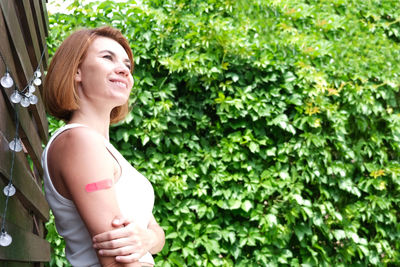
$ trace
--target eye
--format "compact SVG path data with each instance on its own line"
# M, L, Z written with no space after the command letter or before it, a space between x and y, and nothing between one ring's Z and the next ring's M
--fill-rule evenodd
M107 54L102 57L106 59L112 60L112 56L108 54Z
M126 64L126 67L129 69L131 69L131 65L130 64Z

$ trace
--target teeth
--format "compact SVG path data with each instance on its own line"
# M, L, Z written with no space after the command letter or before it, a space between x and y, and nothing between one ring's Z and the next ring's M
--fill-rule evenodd
M126 84L122 82L116 81L112 82L115 83L117 86L126 88Z

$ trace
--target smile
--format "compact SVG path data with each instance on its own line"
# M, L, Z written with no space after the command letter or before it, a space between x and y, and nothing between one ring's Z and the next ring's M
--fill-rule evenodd
M116 80L111 80L111 82L119 87L126 89L127 88L127 84L124 82Z

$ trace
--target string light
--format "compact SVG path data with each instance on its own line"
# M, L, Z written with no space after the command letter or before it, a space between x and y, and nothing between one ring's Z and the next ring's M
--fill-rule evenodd
M28 87L28 93L33 94L34 93L36 89L35 86L34 86L31 84L29 84Z
M10 97L11 102L15 104L19 103L21 101L22 97L20 93L17 91L19 90L15 90L11 96Z
M9 144L9 149L15 152L19 152L22 151L22 144L19 138L15 137Z
M4 186L3 193L7 196L12 196L16 193L16 189L15 188L12 184L8 184L5 188Z
M28 107L30 105L30 101L28 97L24 96L23 98L22 96L22 99L20 103L22 107Z
M12 78L11 77L10 73L7 71L9 70L7 70L3 77L2 77L0 81L1 85L5 88L10 88L12 87L14 83Z
M37 104L38 100L37 96L36 95L32 95L29 97L30 103L30 104L34 105Z
M26 107L37 104L39 98L33 93L37 90L35 86L40 86L42 83L41 78L42 74L40 68L47 46L45 46L41 55L41 57L37 67L28 83L23 90L19 90L15 83L4 58L0 52L0 58L5 66L6 70L0 81L0 85L5 89L13 88L13 92L10 96L10 102L14 104L15 125L16 123L15 137L9 143L9 148L12 152L11 168L10 173L10 177L8 185L4 187L3 192L6 198L0 233L0 246L8 246L12 243L12 239L11 235L7 233L5 223L7 212L9 198L16 194L16 189L13 185L13 173L15 157L15 153L22 151L23 145L19 137L19 125L18 106Z
M0 246L9 246L12 242L12 238L7 232L3 231L2 231L0 235Z

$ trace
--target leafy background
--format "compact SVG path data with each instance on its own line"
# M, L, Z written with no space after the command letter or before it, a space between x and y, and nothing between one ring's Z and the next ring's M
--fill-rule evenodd
M110 128L111 141L131 163L151 181L156 193L155 216L166 232L166 246L155 258L157 266L393 266L400 264L400 141L400 68L400 1L306 0L293 1L267 0L191 0L139 0L120 3L104 1L85 4L74 1L65 12L50 14L50 33L48 44L51 55L70 32L79 27L94 27L106 24L119 28L130 41L135 57L135 85L130 98L132 109L125 121ZM50 266L66 266L62 242L50 220L48 239L55 248ZM62 123L49 117L52 132Z

